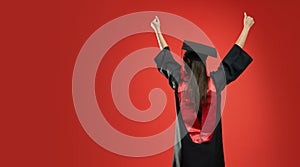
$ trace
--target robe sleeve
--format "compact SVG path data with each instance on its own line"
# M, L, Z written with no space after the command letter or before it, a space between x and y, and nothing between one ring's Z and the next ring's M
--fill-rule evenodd
M175 61L170 51L169 47L165 47L164 49L159 52L159 53L154 59L155 62L159 72L165 76L168 79L169 83L169 84L174 90L178 88L178 84L180 80L180 73L181 65Z
M213 76L213 79L216 85L217 85L217 89L221 90L228 84L237 79L253 60L249 55L249 54L244 51L241 47L235 44L234 45L222 61L221 64L217 70L218 71L212 72L211 76Z

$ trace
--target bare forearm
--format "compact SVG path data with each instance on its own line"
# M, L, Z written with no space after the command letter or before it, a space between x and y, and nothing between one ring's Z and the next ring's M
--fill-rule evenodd
M242 48L244 47L246 41L250 28L244 27L240 35L235 44L236 44Z
M161 50L166 47L168 46L160 30L156 30L158 31L155 31L158 42Z
M254 23L254 19L252 17L247 15L245 11L244 14L244 26L242 31L239 37L236 42L236 44L242 48L244 47L248 34L251 28Z
M166 47L168 46L161 32L160 27L160 22L158 17L156 16L152 22L151 21L151 26L155 32L156 34L157 39L161 50Z

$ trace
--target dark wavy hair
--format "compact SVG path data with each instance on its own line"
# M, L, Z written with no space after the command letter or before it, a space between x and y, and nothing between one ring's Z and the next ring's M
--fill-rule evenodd
M185 52L184 57L183 56L185 70L184 71L185 73L188 77L188 87L186 91L188 91L188 95L190 95L190 105L194 105L195 111L198 111L199 109L202 105L206 105L207 97L208 77L206 71L206 67L204 63L199 57L196 52L192 51L189 51Z

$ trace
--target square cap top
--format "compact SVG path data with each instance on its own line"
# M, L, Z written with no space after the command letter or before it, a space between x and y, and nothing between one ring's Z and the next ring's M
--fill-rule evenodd
M182 48L183 50L196 52L198 55L198 56L202 57L200 56L205 56L205 58L208 56L217 57L217 53L215 48L202 44L190 41L184 40Z

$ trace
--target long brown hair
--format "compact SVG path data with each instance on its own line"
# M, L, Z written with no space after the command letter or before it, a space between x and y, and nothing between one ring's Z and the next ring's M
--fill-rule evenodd
M187 92L188 90L188 95L190 95L190 99L191 105L194 105L196 113L202 105L206 105L207 96L208 78L205 65L202 60L198 57L197 53L196 53L192 51L186 51L183 58L184 61L185 73L188 77L188 85Z

